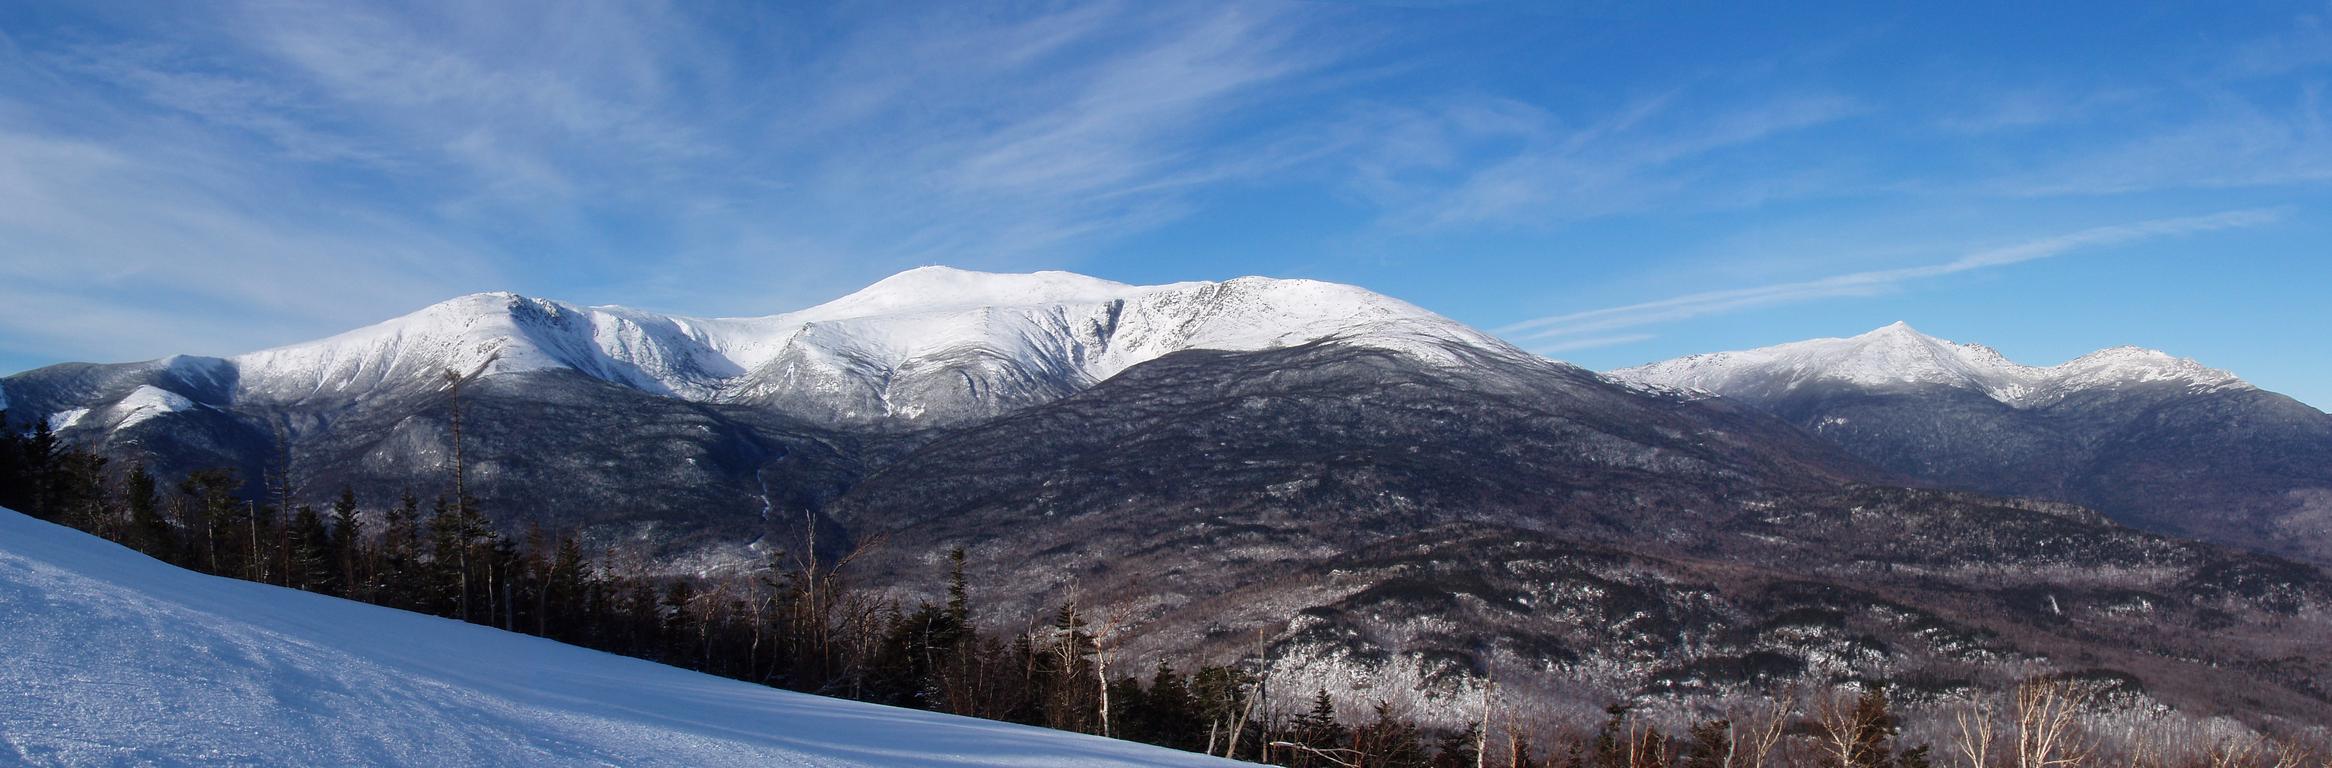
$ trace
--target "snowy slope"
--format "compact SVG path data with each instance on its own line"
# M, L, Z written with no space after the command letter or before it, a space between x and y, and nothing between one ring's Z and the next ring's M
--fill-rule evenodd
M1875 391L1936 386L1976 391L2013 408L2049 406L2071 394L2135 385L2172 384L2194 393L2252 387L2231 374L2153 350L2128 347L2105 349L2053 367L2020 366L1984 345L1955 343L1922 334L1900 322L1851 338L1816 339L1744 351L1699 354L1610 372L1610 377L1641 386L1702 391L1751 400L1771 400L1817 383L1844 384Z
M1140 363L1184 349L1258 350L1330 339L1397 350L1437 363L1451 362L1453 344L1521 355L1506 344L1413 305L1351 286L1310 281L1257 278L1138 287L1064 272L996 274L928 266L903 272L842 298L803 310L764 317L713 319L663 315L618 307L584 307L501 292L460 297L396 319L321 340L242 355L223 362L235 401L337 403L436 385L445 371L498 373L562 368L652 393L695 401L760 405L831 424L922 424L966 421L1065 396Z
M783 692L470 625L279 588L200 575L160 563L93 537L0 509L0 692L0 763L43 765L244 765L1011 766L1231 765L1198 755L1062 732Z

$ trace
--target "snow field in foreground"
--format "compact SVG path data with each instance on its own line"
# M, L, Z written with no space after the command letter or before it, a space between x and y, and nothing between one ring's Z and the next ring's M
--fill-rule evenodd
M86 534L0 509L0 762L39 765L235 765L1002 766L1234 765L1200 755L1064 732L786 692L459 622L181 570Z

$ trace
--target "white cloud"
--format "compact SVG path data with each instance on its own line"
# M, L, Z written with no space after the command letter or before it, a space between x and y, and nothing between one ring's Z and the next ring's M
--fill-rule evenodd
M1777 194L1796 194L1788 188L1807 168L1776 169L1746 150L1763 143L1853 117L1865 108L1850 97L1820 92L1769 96L1738 105L1688 101L1684 91L1674 90L1629 100L1586 119L1570 119L1537 106L1499 98L1461 97L1425 109L1397 108L1370 111L1346 129L1351 150L1359 156L1349 179L1355 190L1387 211L1390 222L1405 229L1441 230L1489 225L1545 225L1660 209L1694 209L1752 204Z
M1643 340L1645 335L1600 337L1583 346L1568 341L1583 335L1665 324L1694 318L1828 298L1874 295L1894 290L1907 283L1976 270L2007 266L2086 250L2161 238L2268 224L2284 216L2281 210L2253 209L2096 227L1976 252L1937 264L1840 274L1817 279L1694 293L1664 299L1542 317L1502 326L1495 331L1523 342L1550 341L1546 349L1571 349Z
M92 12L87 29L25 41L0 37L0 241L0 301L19 309L0 318L12 348L29 357L125 359L185 351L226 352L331 333L469 290L600 287L607 295L565 298L677 303L690 312L763 313L843 290L893 267L936 261L1014 268L1178 218L1194 191L1294 162L1283 144L1242 124L1273 91L1334 56L1335 45L1299 40L1311 8L1256 6L1193 14L1145 5L1090 4L1015 14L938 8L922 13L800 8L429 4L367 8L262 1L165 13ZM159 308L242 317L241 332L217 324L160 322Z

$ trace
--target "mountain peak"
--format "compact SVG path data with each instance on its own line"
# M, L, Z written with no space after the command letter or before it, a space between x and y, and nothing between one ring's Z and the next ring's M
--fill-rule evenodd
M2249 384L2230 372L2206 366L2194 360L2147 348L2126 345L2099 350L2051 368L2068 387L2089 388L2137 383L2166 382L2183 383L2196 391L2226 388L2250 388Z
M1905 321L1898 320L1860 335L1856 338L1905 337L1931 338L1919 332Z
M2191 392L2250 386L2229 373L2154 350L2131 346L2107 348L2056 366L2026 366L2012 362L1990 347L1949 341L1924 335L1899 321L1854 337L1808 340L1749 350L1696 355L1611 372L1614 378L1641 385L1705 391L1733 397L1772 399L1822 381L1875 390L1940 387L1974 391L2013 407L2034 407L2056 402L2076 392L2116 388L2126 384L2183 383Z
M1096 303L1118 298L1134 290L1135 286L1064 271L1041 271L1029 273L991 273L934 265L904 270L843 297L791 315L827 320L885 314L1060 303Z
M1327 282L1256 277L1138 286L1062 271L1008 274L929 265L899 272L840 298L802 310L758 317L694 318L607 306L581 306L499 290L455 297L386 321L326 338L198 364L142 366L185 374L159 383L200 403L227 406L245 397L279 403L330 402L441 387L446 371L500 374L561 369L658 395L703 402L766 406L807 419L839 424L907 422L930 424L979 418L1073 393L1143 362L1185 350L1255 351L1332 340L1404 353L1432 365L1458 364L1467 348L1527 356L1495 339L1410 304L1357 287Z

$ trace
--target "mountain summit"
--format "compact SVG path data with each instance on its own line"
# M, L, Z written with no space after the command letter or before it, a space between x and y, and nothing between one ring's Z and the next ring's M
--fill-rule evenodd
M567 369L600 381L692 402L757 406L825 425L922 427L974 421L1079 391L1136 364L1188 348L1247 352L1333 339L1446 362L1451 345L1521 355L1500 341L1405 302L1351 286L1313 281L1248 277L1224 281L1135 286L1064 272L1000 274L924 266L899 273L842 298L795 312L748 318L695 318L610 306L589 307L504 292L465 295L392 320L327 338L228 358L180 358L85 371L60 392L32 382L11 382L14 395L49 414L114 410L143 387L193 405L362 401L440 387L445 371L497 374ZM94 422L56 418L59 427Z
M2019 409L2046 406L2077 392L2143 385L2168 385L2192 392L2253 388L2235 375L2154 350L2131 347L2108 348L2053 367L2014 364L1989 346L1953 342L1920 333L1904 322L1897 322L1854 337L1813 339L1750 350L1694 355L1611 372L1610 376L1632 383L1704 391L1749 401L1771 400L1824 384L1893 391L1940 387L1976 392L2006 405Z
M1830 441L1863 460L1933 484L2082 503L2137 527L2332 563L2332 415L2249 384L2230 373L2158 351L2128 346L2100 350L2052 367L2016 365L1989 347L1939 340L1897 323L1858 336L1808 340L1744 351L1696 355L1610 372L1608 377L1649 390L1704 392L1778 416Z

